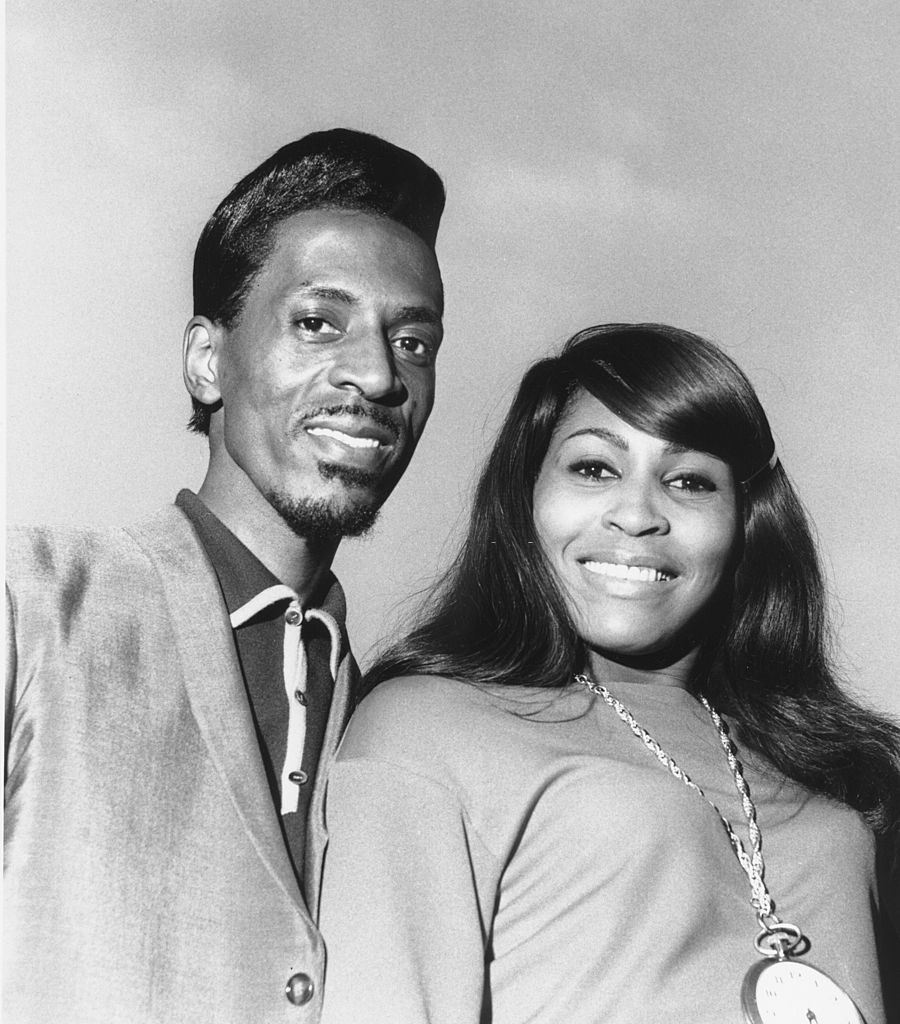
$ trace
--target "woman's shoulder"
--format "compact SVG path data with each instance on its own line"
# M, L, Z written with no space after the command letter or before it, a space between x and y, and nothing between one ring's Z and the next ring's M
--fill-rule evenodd
M501 743L511 752L518 746L534 743L533 731L535 723L559 718L558 707L569 702L560 690L517 686L487 686L460 679L434 675L416 675L390 679L378 685L361 703L352 717L342 748L342 756L383 756L388 751L417 758L423 753L430 761L438 750L457 759Z
M386 757L388 753L404 760L452 761L464 767L467 757L484 758L484 751L501 747L513 758L552 743L560 730L567 732L584 711L583 695L566 690L506 685L483 685L464 680L434 675L417 675L393 678L378 685L355 710L342 745L341 757L345 760L351 757Z
M366 696L354 713L343 744L343 753L361 753L371 747L379 751L405 749L429 744L439 739L444 743L449 733L463 733L468 726L490 714L495 701L479 686L462 680L441 676L417 675L394 678L382 683Z
M393 706L399 703L416 707L450 703L456 705L467 705L473 702L477 703L486 693L485 689L477 684L462 679L441 675L421 674L395 677L384 681L374 688L361 703L360 708L368 705L374 708L384 704Z
M560 708L573 702L571 691L565 688L483 684L462 679L437 675L413 675L393 678L378 685L361 703L355 714L364 720L395 721L398 716L407 723L416 722L423 726L432 721L439 721L446 732L447 715L452 715L463 721L468 719L506 721L509 717L527 719L555 718Z
M380 792L415 791L426 802L428 793L448 797L464 809L468 819L490 850L506 849L537 794L559 776L561 760L575 762L589 746L583 733L591 733L590 719L584 717L584 690L513 686L487 686L439 676L408 676L383 682L364 699L352 717L340 749L332 777L358 785L361 778Z

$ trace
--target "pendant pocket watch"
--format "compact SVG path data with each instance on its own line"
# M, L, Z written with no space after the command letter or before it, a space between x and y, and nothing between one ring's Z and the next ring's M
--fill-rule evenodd
M755 943L757 950L766 958L754 964L747 973L742 986L741 997L745 1018L748 1024L865 1024L864 1019L851 998L832 978L811 964L791 957L790 950L809 946L797 926L779 921L767 924L761 919L764 926Z
M759 961L747 972L742 989L742 1003L747 1024L846 1024L865 1024L864 1019L847 993L825 973L807 963L786 958L781 960Z

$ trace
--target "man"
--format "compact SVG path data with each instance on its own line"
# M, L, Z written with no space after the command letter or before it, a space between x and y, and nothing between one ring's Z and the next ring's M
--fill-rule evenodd
M133 527L113 530L28 529L15 532L9 548L6 833L5 1012L9 1021L107 1024L317 1021L321 1006L326 954L315 921L325 839L323 795L328 766L349 712L356 671L344 630L344 597L329 568L341 537L366 531L407 465L433 404L435 358L441 339L442 286L433 248L445 197L439 177L414 155L370 135L338 129L311 135L280 150L236 186L203 229L194 260L195 313L184 334L184 379L193 402L192 428L209 436L209 466L201 488Z

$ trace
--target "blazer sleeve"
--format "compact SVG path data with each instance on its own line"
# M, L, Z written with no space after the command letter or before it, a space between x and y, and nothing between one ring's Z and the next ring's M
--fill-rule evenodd
M485 967L491 917L499 875L496 861L478 837L458 797L442 783L410 768L367 757L338 761L329 780L327 811L329 842L325 865L320 925L327 948L327 960L323 1024L475 1024L487 1018L484 1005L487 991Z
M17 650L12 600L8 583L5 588L5 601L6 631L5 646L6 650L4 712L4 778L9 770L6 763L11 737L12 726L15 708L16 694Z

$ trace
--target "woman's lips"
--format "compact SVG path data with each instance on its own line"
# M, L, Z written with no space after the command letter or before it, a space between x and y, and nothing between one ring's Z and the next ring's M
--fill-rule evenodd
M597 575L624 581L640 583L659 583L671 581L677 574L667 568L644 565L639 565L622 562L611 562L586 559L580 561L586 570Z

